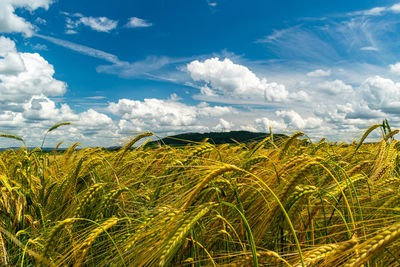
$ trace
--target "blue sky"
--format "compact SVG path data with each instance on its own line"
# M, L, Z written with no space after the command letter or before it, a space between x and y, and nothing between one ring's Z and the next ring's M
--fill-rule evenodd
M123 142L129 135L151 130L161 136L184 132L200 132L236 130L267 131L290 133L301 129L315 140L324 136L334 141L339 140L349 141L360 136L365 128L386 118L395 127L399 127L400 101L400 1L237 1L233 0L129 1L2 0L0 10L0 131L23 136L29 145L38 145L46 129L59 121L72 121L73 125L57 130L49 136L47 145L52 146L61 140L68 142L79 141L86 145L111 146ZM0 146L14 145L7 140L0 140Z

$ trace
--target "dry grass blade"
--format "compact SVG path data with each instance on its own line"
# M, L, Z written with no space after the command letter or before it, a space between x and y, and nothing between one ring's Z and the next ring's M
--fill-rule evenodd
M364 141L368 136L371 132L377 128L382 127L382 124L376 124L374 125L373 125L367 129L361 138L356 147L354 152L358 152L356 151L360 148Z
M16 135L4 133L0 133L0 137L9 138L9 139L13 139L23 142L23 143L25 147L25 143L24 139Z
M69 122L60 122L62 123L58 123L49 128L46 133L43 139L41 146L42 149L44 144L44 143L47 136L47 134L56 129L62 126L67 125L71 125L71 123Z
M47 132L50 132L62 126L69 125L73 124L70 122L60 122L62 123L58 123L49 128Z
M1 250L0 254L2 263L5 267L6 266L8 265L7 256L7 252L4 241L2 235L2 233L0 233L0 242Z

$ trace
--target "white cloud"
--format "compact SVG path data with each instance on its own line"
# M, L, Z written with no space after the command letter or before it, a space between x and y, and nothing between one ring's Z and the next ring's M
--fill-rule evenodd
M63 96L66 91L66 84L54 78L54 68L41 56L37 53L22 53L17 51L14 42L8 38L0 36L0 125L4 131L16 134L25 138L29 145L39 145L42 137L42 133L52 125L61 121L71 121L75 125L68 127L68 130L56 133L52 133L50 139L54 138L53 143L60 138L64 140L72 138L76 141L80 141L92 145L94 145L104 141L101 136L114 136L117 129L112 120L105 114L100 113L92 109L79 113L75 113L66 103L57 103L50 97L57 96ZM0 139L0 146L7 146L11 143Z
M143 101L126 99L121 99L116 103L113 102L109 104L108 111L121 118L120 125L121 129L134 129L137 131L151 130L156 131L181 131L201 129L204 131L209 128L203 124L209 119L218 117L235 112L233 108L229 107L216 106L212 107L205 103L201 103L196 106L191 106L180 102L176 97L173 97L167 100L151 98Z
M16 51L15 44L14 42L7 38L0 36L0 56L3 57L0 61L0 102L5 102L20 103L29 99L34 95L60 96L64 94L66 90L66 84L53 78L54 72L53 66L37 53L21 53Z
M283 131L287 129L287 125L282 121L279 121L271 120L267 118L257 118L259 119L255 119L254 123L255 125L255 129L258 131L265 132L269 132L270 128L273 132L279 131Z
M51 97L64 95L66 91L66 84L54 78L54 68L39 53L22 53L17 51L14 41L0 35L0 125L5 132L16 134L24 138L28 145L39 146L45 130L56 123L63 121L69 121L74 123L61 131L55 131L47 138L46 145L52 146L61 140L65 141L70 140L77 141L89 145L111 145L116 143L111 138L121 138L117 134L118 128L108 115L89 109L80 113L74 112L67 103L58 103ZM0 140L0 147L14 145L8 140Z
M48 49L48 47L46 45L42 44L36 44L31 46L33 47L32 48L35 50L43 51L47 51Z
M19 113L11 111L5 111L1 113L0 114L0 126L2 126L4 128L16 128L21 127L24 123L25 119L23 118L22 113Z
M68 29L65 31L65 34L71 35L79 33L75 30L69 29Z
M78 53L96 58L112 63L111 65L101 65L96 68L98 72L118 75L119 77L128 78L145 77L149 79L169 81L170 82L177 82L173 77L165 75L157 75L163 67L166 67L179 64L183 62L186 62L190 59L184 58L171 58L163 56L149 56L142 60L133 62L121 61L116 55L108 53L107 52L65 40L39 34L35 34L34 36L45 40L68 49L78 52ZM180 71L178 75L182 75Z
M312 98L311 97L308 93L302 90L300 90L300 91L292 93L289 95L289 99L291 100L303 102L303 103L310 102Z
M207 0L207 4L211 7L216 7L217 6L217 2L211 1L212 0Z
M367 16L382 16L386 14L387 13L393 13L397 14L400 13L400 3L396 3L391 6L388 6L374 7L370 9L353 12L348 14L348 15L353 16L360 16L358 15Z
M326 81L321 83L317 85L321 90L331 95L335 95L352 93L353 91L353 87L350 85L344 83L343 81L339 80L336 80L332 81Z
M122 116L123 119L127 119L148 120L154 122L156 126L166 125L181 126L190 125L194 123L196 116L196 109L174 101L168 101L157 99L145 99L144 102L125 99L121 99L116 103L110 103L108 110L114 114Z
M201 103L197 105L197 113L199 117L219 117L228 114L235 113L235 111L233 108L225 106L211 106L207 103L205 102L201 102Z
M379 110L374 110L369 108L367 103L363 100L361 100L356 103L347 103L343 105L338 104L337 107L337 112L345 114L344 120L345 119L368 119L383 118L385 115L385 113Z
M82 54L101 59L107 61L111 63L120 64L124 63L118 59L118 57L112 54L99 50L89 47L71 42L64 40L48 36L41 35L39 34L35 34L35 36L61 46L72 50Z
M130 28L139 28L148 27L152 26L152 23L146 21L146 20L139 18L135 17L132 17L128 19L130 20L125 24L125 27Z
M374 7L370 9L357 11L348 13L349 16L380 16L387 12L391 10L391 8L387 7Z
M220 117L219 122L213 129L214 131L221 132L227 132L231 131L231 130L234 126L234 124L225 120L222 117L221 119Z
M372 46L364 46L366 47L361 47L360 50L367 51L379 51L379 48Z
M374 8L367 10L363 12L364 15L377 16L379 16L383 14L387 9L384 7L374 7Z
M307 76L310 77L326 77L331 75L331 70L328 69L328 70L317 69L317 70L310 72L307 73Z
M117 27L118 23L118 21L112 20L108 18L104 17L93 17L89 16L91 17L81 17L79 21L84 25L87 26L96 31L103 32L109 32Z
M5 38L1 36L0 39L0 75L17 75L22 72L25 71L25 67L24 63L20 54L16 52L15 45L15 43L9 39Z
M400 62L397 62L397 63L389 65L390 69L390 72L396 75L400 75Z
M79 115L79 121L77 124L84 127L90 127L101 128L107 126L112 126L113 122L111 118L104 114L98 112L92 109L89 109L89 110L80 114Z
M337 60L340 56L335 46L336 44L331 41L331 39L321 38L324 36L329 36L335 34L335 28L328 26L332 25L325 25L328 27L315 27L304 24L284 29L274 31L269 35L261 39L257 40L257 43L265 44L266 47L277 57L283 59L294 59L295 61L316 62L323 64Z
M34 134L25 138L30 141L37 141L40 136L36 133L41 133L45 129L56 123L63 121L72 122L72 125L67 127L64 131L57 131L54 135L52 132L53 141L62 138L63 141L70 139L84 143L86 145L100 145L111 140L104 140L104 136L111 137L116 135L117 128L111 118L105 114L96 111L92 109L79 113L75 113L67 104L61 104L60 107L52 100L43 95L34 96L27 102L23 105L24 109L22 113L22 121L18 113L10 114L16 117L16 119L20 119L18 127L21 128L30 128L29 132ZM19 131L21 136L27 136L27 133ZM11 116L6 113L5 115ZM0 120L2 119L0 114Z
M400 3L399 3L392 5L390 8L390 10L394 13L400 13Z
M280 111L277 111L276 114L278 117L282 118L285 123L289 128L302 129L311 129L320 127L322 124L322 119L313 117L305 118L305 119L299 114L296 111L292 110L284 110Z
M194 81L205 83L202 92L209 95L214 94L220 94L228 97L246 99L259 99L262 97L269 101L282 101L286 99L289 94L284 85L272 82L268 84L265 78L260 79L251 71L246 67L242 65L233 63L230 59L226 58L223 61L218 58L212 58L201 62L197 60L190 62L187 66L187 70Z
M23 33L29 37L33 35L34 29L33 25L25 20L25 19L15 14L15 10L18 8L26 9L32 12L37 9L40 8L48 9L50 4L52 3L52 0L1 0L0 9L0 32L11 33Z
M155 78L158 76L152 76L151 72L154 72L167 65L174 63L174 61L167 57L163 57L149 56L143 60L130 63L131 62L123 62L121 61L115 64L111 65L104 65L97 67L97 71L100 72L108 73L117 75L121 77L128 78L136 77L141 76L146 76L150 78Z
M77 28L81 25L87 26L93 30L100 32L104 32L108 33L113 30L117 28L118 24L118 20L113 20L106 17L100 17L84 16L79 13L71 14L67 12L62 12L62 14L66 15L66 34L77 34Z
M396 83L390 79L384 78L380 76L375 76L367 79L360 87L364 100L367 102L369 107L375 109L380 109L384 111L384 112L400 114L400 83Z
M74 121L78 119L77 115L75 115L67 104L62 104L60 109L57 108L55 102L51 100L47 97L43 95L36 95L31 97L31 99L23 105L24 109L23 116L26 119L35 121L38 120L48 120L53 121L57 120L64 121Z
M45 19L38 17L35 19L35 23L43 25L46 25L47 23L47 21Z

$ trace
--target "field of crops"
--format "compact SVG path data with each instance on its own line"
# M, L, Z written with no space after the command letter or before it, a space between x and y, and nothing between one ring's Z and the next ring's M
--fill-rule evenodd
M30 152L25 149L9 150L0 154L0 265L21 266L303 266L400 266L400 179L399 142L392 137L397 131L386 132L379 143L352 143L306 142L301 131L279 142L273 142L271 138L250 144L213 145L209 142L191 143L184 147L161 146L155 149L133 146L138 140L152 134L145 133L136 137L120 150L112 152L99 148L76 149L78 143L61 154L41 153L39 149ZM376 125L368 130L364 137L372 131L383 127Z

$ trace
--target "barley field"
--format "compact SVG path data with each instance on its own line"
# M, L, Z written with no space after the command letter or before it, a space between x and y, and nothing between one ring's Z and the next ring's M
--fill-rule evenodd
M386 124L372 126L352 144L328 142L324 139L312 143L301 131L277 142L270 136L261 141L248 144L232 144L214 145L210 142L190 143L183 147L160 146L156 147L136 146L137 142L153 133L144 133L132 139L119 151L110 151L100 148L88 148L76 150L78 143L61 153L42 153L40 148L30 151L24 148L6 151L0 154L0 259L1 265L16 266L363 266L400 266L400 173L399 142L393 138L397 130L392 131ZM382 130L382 140L372 143L363 142L370 132Z

